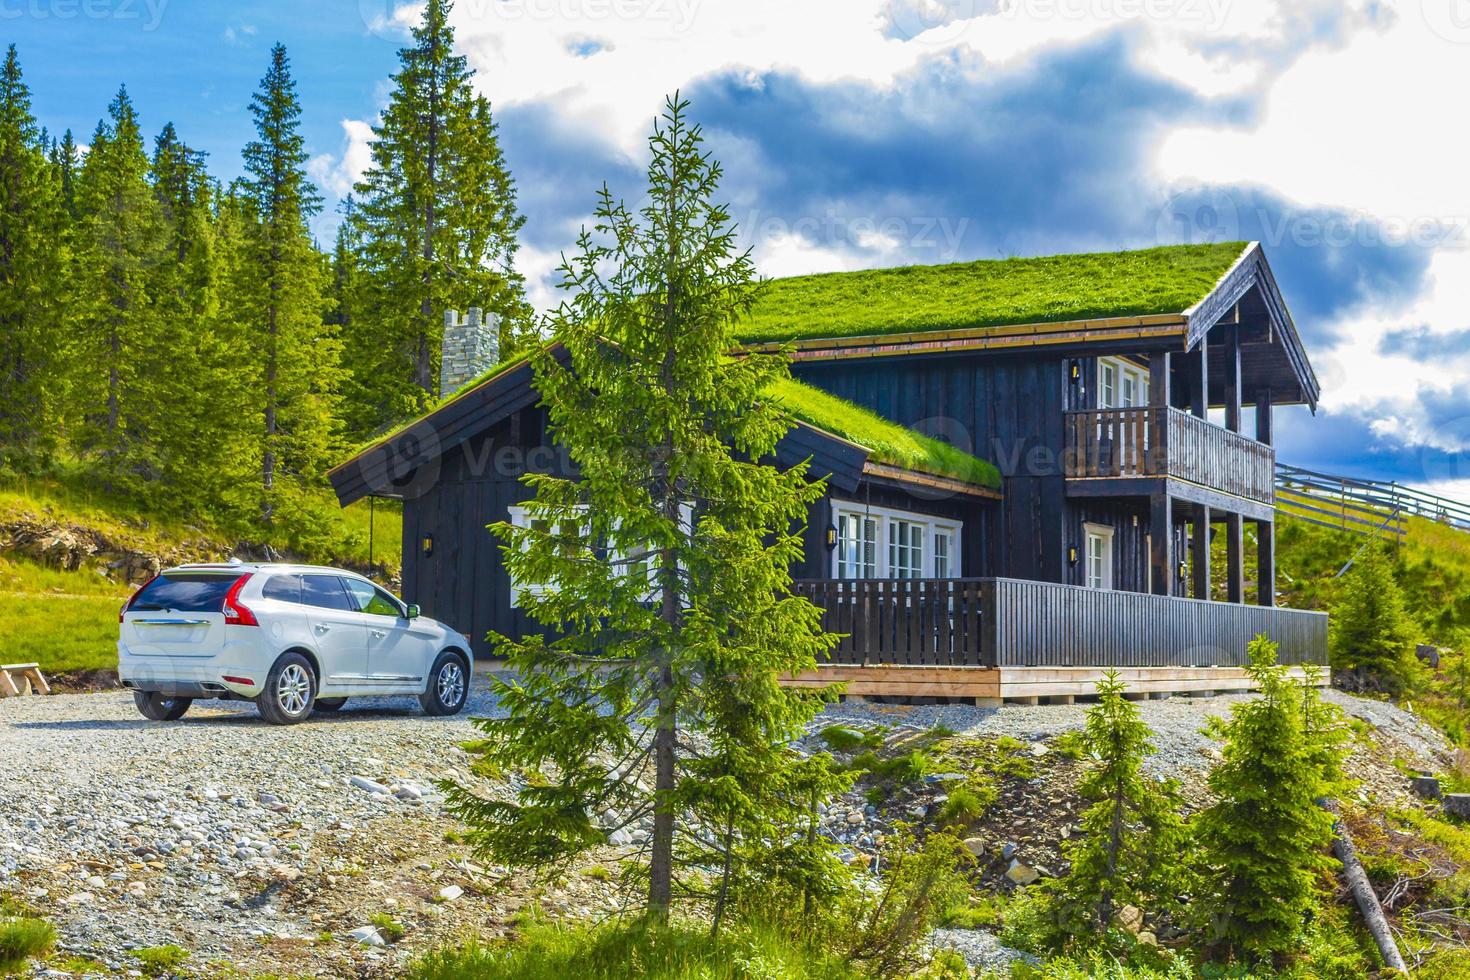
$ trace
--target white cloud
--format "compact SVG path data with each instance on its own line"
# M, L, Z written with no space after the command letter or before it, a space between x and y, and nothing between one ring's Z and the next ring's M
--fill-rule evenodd
M343 150L337 154L324 153L311 158L308 162L307 170L311 177L328 192L339 197L346 197L371 164L372 125L364 120L345 119L340 122L344 132Z

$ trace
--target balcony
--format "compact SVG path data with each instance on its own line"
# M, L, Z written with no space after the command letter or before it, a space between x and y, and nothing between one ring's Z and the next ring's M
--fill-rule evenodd
M1267 506L1274 504L1274 449L1270 446L1174 407L1139 407L1069 412L1065 414L1066 446L1064 473L1069 480L1123 480L1153 478L1172 479Z

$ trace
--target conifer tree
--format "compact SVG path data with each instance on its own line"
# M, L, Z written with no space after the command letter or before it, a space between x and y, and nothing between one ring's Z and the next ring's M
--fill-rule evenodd
M444 310L480 307L510 323L528 319L523 282L512 266L522 219L516 208L514 185L502 154L488 99L476 93L465 56L454 54L449 0L428 0L411 45L401 50L389 102L374 133L371 165L356 189L359 200L355 221L361 240L363 266L372 286L371 313L345 334L350 363L358 374L361 403L351 414L374 425L416 412L436 396Z
M1230 720L1224 726L1223 759L1210 774L1209 785L1218 801L1199 815L1197 828L1210 881L1208 892L1196 898L1195 907L1212 915L1213 938L1229 953L1259 959L1283 956L1294 948L1318 899L1319 880L1336 865L1328 853L1334 817L1318 804L1341 786L1341 731L1330 708L1290 678L1288 668L1277 663L1277 646L1261 635L1249 644L1250 664L1245 670L1259 689L1259 696L1234 706Z
M62 206L68 219L73 220L77 217L75 194L75 181L80 162L80 155L71 130L68 128L54 148L53 163L58 177Z
M1416 632L1405 608L1403 595L1388 559L1378 547L1368 548L1357 560L1348 575L1345 590L1332 615L1331 661L1334 671L1354 689L1401 693L1415 689L1422 681L1422 670L1414 651Z
M320 208L320 197L305 173L307 155L299 129L301 110L284 45L273 46L270 65L250 105L257 135L243 150L244 172L237 195L249 214L245 259L234 271L238 307L232 311L259 367L257 411L261 420L260 484L263 498L262 511L267 520L272 519L297 485L320 478L337 440L336 406L340 381L340 343L324 318L325 263L312 242L307 222Z
M727 208L712 202L721 172L676 96L652 135L647 205L635 213L602 189L594 230L584 232L561 274L570 296L554 317L555 337L566 350L566 366L548 349L532 358L554 439L569 452L578 472L525 476L535 493L529 526L497 525L508 571L521 584L520 606L554 636L491 637L519 679L497 686L507 718L482 720L484 764L524 769L529 775L515 802L485 801L451 785L452 803L471 824L476 848L505 863L554 867L606 837L593 818L611 809L625 822L652 820L640 867L650 914L663 917L677 897L703 893L694 865L722 867L721 882L738 886L752 873L749 852L791 841L831 773L798 758L789 745L819 706L812 697L777 685L778 675L811 669L834 640L821 632L819 609L787 593L808 505L824 491L800 466L785 471L756 461L767 459L791 422L759 393L787 373L784 357L766 354L732 359L734 321L749 309L754 283L749 253L737 253ZM742 853L698 839L701 834L751 845ZM820 854L796 855L807 869L820 864Z
M1081 797L1092 802L1082 817L1083 837L1068 849L1071 872L1058 886L1063 930L1075 936L1092 936L1112 929L1117 912L1125 903L1162 913L1178 908L1177 895L1188 890L1184 872L1189 844L1182 815L1182 798L1177 780L1153 780L1142 773L1143 758L1152 752L1151 733L1135 706L1124 697L1125 687L1115 671L1108 671L1097 687L1099 702L1088 712L1084 742L1094 765L1076 789Z
M61 187L50 165L30 107L30 92L24 82L15 46L9 46L0 73L0 391L0 470L34 470L45 465L54 451L59 412L55 396L60 386L59 367L64 249L59 220Z
M94 460L107 484L139 491L157 473L154 420L163 407L156 386L171 369L170 354L155 343L157 323L150 278L162 253L162 228L157 201L148 182L149 165L135 111L124 87L119 89L105 121L99 122L77 182L78 219L75 244L73 320L77 342L74 384L74 413L78 420L76 447Z

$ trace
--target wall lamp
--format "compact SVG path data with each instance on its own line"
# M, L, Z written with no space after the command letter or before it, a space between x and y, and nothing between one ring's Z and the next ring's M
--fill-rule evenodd
M831 550L836 548L838 541L838 535L837 528L830 523L825 530L825 539L826 547Z
M422 555L426 558L432 557L434 548L434 539L432 534L425 534L422 539Z
M1067 552L1069 565L1075 566L1078 562L1079 558L1078 548L1075 546L1069 546Z

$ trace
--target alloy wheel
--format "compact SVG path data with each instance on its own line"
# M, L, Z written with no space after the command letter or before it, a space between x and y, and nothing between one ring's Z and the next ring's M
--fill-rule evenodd
M308 704L311 687L311 679L305 669L298 664L289 664L281 673L278 680L276 694L278 706L288 715L295 716L304 712Z
M458 704L463 694L464 682L463 671L457 662L452 661L442 666L437 679L437 692L441 703L447 706L453 706Z

